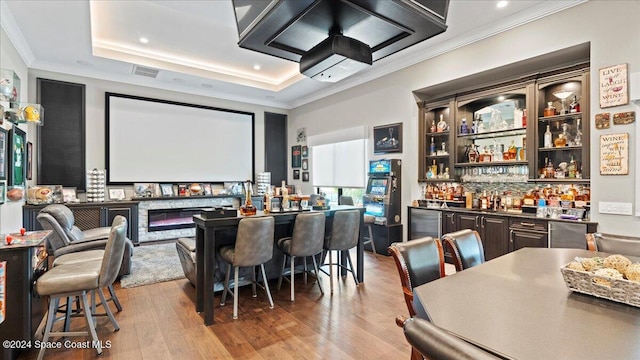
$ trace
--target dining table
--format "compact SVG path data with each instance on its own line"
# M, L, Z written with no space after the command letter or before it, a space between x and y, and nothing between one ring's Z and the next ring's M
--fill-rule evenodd
M239 214L229 217L207 218L201 214L193 217L196 229L196 312L204 314L204 325L210 325L214 323L214 274L216 270L216 261L215 252L217 235L220 231L237 228L241 220L246 217ZM339 211L354 210L360 211L360 224L363 224L364 208L346 205L335 205L325 210L286 211L266 213L258 210L256 215L250 216L274 216L275 226L287 226L292 229L297 215L304 213L321 212L326 216L328 224L332 221L334 214ZM359 234L359 239L356 249L356 277L360 283L364 282L364 269L363 265L364 251L362 238ZM346 253L341 254L341 263L346 263Z
M430 319L433 323L460 338L503 358L514 359L640 359L640 308L585 294L570 291L565 283L560 269L577 257L605 257L611 254L578 249L548 248L524 248L478 265L414 288L414 306L418 317ZM635 263L640 259L627 256Z

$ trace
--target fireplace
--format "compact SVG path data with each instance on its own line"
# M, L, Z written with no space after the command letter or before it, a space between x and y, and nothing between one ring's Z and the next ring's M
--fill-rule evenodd
M203 208L176 208L172 209L149 209L148 212L148 227L147 225L148 232L171 230L189 228L191 228L195 226L193 222L193 216L199 214Z

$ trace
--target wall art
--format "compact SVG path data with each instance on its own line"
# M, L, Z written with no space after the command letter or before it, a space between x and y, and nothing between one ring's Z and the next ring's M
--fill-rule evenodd
M374 154L397 153L402 153L402 123L397 123L395 124L373 127L374 149Z
M629 100L628 91L628 85L627 64L621 64L599 69L599 85L600 107L605 108L628 104Z
M292 168L300 168L301 166L301 146L299 145L295 145L297 146L292 146L291 153L291 158Z
M609 134L600 136L600 175L627 175L629 170L629 133L621 133L619 134Z
M8 173L8 186L25 186L26 164L26 133L16 126L14 126L9 132L9 159L8 164L10 164Z
M610 113L600 113L595 115L595 123L596 129L608 129L610 126Z
M613 118L613 123L616 125L623 125L633 123L635 120L635 111L631 111L629 112L614 113Z

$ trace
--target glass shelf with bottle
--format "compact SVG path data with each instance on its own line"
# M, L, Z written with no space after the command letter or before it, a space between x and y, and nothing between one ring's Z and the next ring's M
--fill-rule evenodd
M451 180L455 177L451 173L449 166L445 162L441 162L437 163L437 159L432 159L431 164L427 163L426 169L427 169L424 179L429 180Z
M526 162L518 162L512 164L496 163L481 167L463 167L457 170L460 172L460 178L462 182L485 183L526 183L529 176L529 170Z
M525 129L527 121L527 111L522 107L526 105L526 95L524 89L517 89L502 93L494 94L465 101L460 101L457 112L458 120L457 137L476 136L483 134L493 137L503 132L508 132L514 130Z

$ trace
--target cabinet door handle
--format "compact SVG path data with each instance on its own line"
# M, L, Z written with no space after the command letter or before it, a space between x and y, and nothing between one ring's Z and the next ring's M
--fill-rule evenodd
M475 219L475 224L476 228L479 228L480 227L478 222L479 218L479 216L476 216Z
M531 227L535 227L535 224L534 223L524 222L520 222L520 225L525 226Z
M451 214L451 224L454 225L455 225L455 223L454 218L455 214Z
M484 228L485 228L486 222L486 218L484 215L481 219L481 227Z
M514 231L515 230L511 229L509 235L509 239L510 243L513 243L513 235Z

